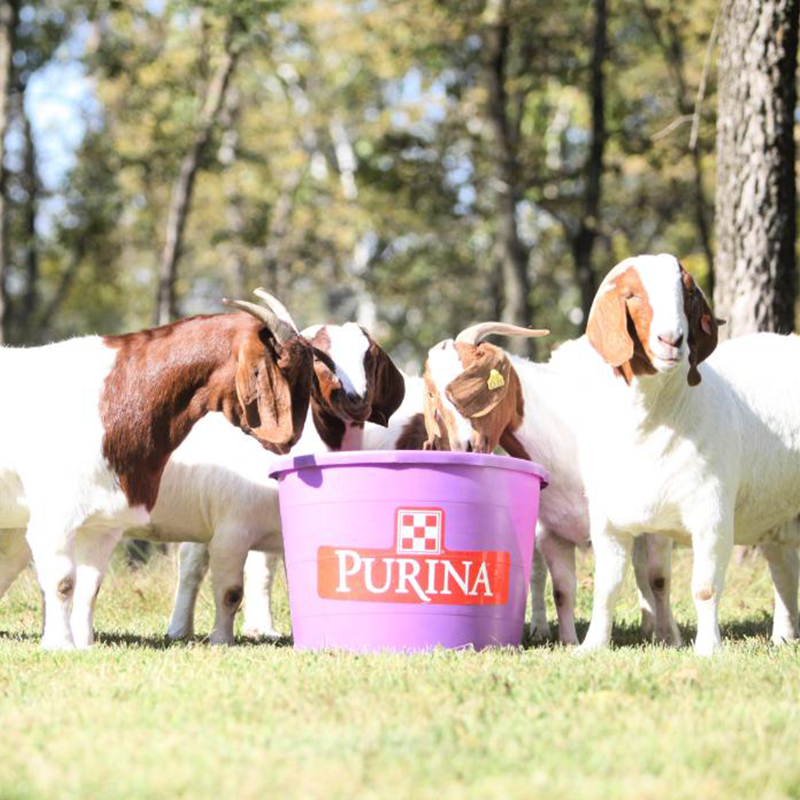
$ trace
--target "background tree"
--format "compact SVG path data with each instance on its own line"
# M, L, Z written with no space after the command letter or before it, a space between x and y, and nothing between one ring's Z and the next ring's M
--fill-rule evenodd
M221 55L208 83L194 128L194 134L187 151L181 161L178 175L172 187L167 214L165 240L159 267L158 295L156 303L155 324L162 325L177 317L178 313L175 292L175 283L182 242L190 206L195 179L226 101L226 97L230 89L234 71L244 43L243 38L246 31L246 24L238 14L233 13L225 24Z
M13 84L13 56L18 18L18 2L7 1L0 3L0 345L5 339L7 297L6 287L9 258L9 196L5 163L7 151L5 145L11 110L11 96Z
M799 3L795 0L724 0L721 10L719 56L719 106L717 124L716 278L714 299L717 313L728 320L726 332L729 337L763 329L789 333L794 329L796 288L796 208L794 131Z
M594 281L618 260L634 252L673 251L703 280L712 258L698 220L697 179L705 192L701 207L707 222L714 212L707 199L713 180L714 75L703 81L717 0L594 0L590 10L579 0L322 0L282 3L181 0L73 3L69 0L22 0L16 50L29 63L26 82L67 69L78 74L91 101L82 139L55 183L46 147L59 133L39 129L35 92L29 99L31 147L26 146L20 104L13 101L6 156L10 243L7 282L13 340L33 342L80 332L125 330L153 323L160 284L173 287L166 306L185 314L218 310L220 297L266 283L291 306L301 324L358 317L406 367L415 369L429 346L471 322L511 313L520 322L551 328L553 336L539 344L539 357L560 340L581 333ZM198 154L196 146L203 103L224 55L225 34L235 13L252 21L234 71ZM60 30L44 63L26 33L44 32L46 19ZM693 151L685 117L703 83L707 86ZM176 175L194 175L182 215L175 215ZM165 232L182 216L182 234L169 243Z

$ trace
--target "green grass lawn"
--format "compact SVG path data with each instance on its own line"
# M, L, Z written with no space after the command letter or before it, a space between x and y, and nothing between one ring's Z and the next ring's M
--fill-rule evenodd
M436 652L420 656L295 654L285 642L276 646L243 641L233 648L212 648L201 641L167 646L162 635L170 609L175 566L171 557L158 557L135 574L117 562L102 590L96 618L101 641L91 652L43 653L38 648L40 617L38 592L32 572L20 578L0 607L0 800L23 798L99 800L107 798L180 798L224 800L277 797L328 798L636 798L800 798L800 648L769 645L771 589L765 565L758 556L731 568L724 606L725 651L710 660L699 659L687 648L675 652L643 643L637 635L635 598L631 579L620 612L614 651L582 658L559 646L488 652ZM685 636L693 636L693 613L688 593L689 553L677 556L676 609ZM583 634L590 607L590 564L583 564L580 599ZM213 614L207 587L198 613L198 631L207 634ZM288 610L281 590L279 624L288 631Z

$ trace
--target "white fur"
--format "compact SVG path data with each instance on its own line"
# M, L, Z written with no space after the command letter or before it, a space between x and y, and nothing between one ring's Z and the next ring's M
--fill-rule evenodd
M580 342L595 378L581 429L580 464L588 501L596 563L594 610L584 649L603 647L609 644L614 605L631 552L632 538L647 531L668 533L691 543L695 551L692 590L698 617L697 653L709 654L721 645L717 613L732 544L778 544L765 552L780 577L781 623L776 613L776 639L797 637L797 565L784 549L797 546L798 532L792 521L800 512L800 337L758 334L724 342L700 369L702 381L696 388L687 385L688 366L685 345L677 363L656 364L658 374L633 378L630 387L606 365L585 339ZM671 256L659 256L665 280L656 286L642 275L653 311L652 335L688 335L677 263ZM640 258L631 261L639 269Z
M155 540L188 542L180 547L180 574L168 636L181 639L193 635L194 607L200 584L210 563L215 603L215 621L211 643L233 643L233 624L239 602L228 602L226 598L241 596L244 575L245 616L243 631L248 635L277 638L270 602L270 593L279 556L283 552L277 482L267 477L270 465L276 457L212 413L197 424L182 446L173 453L165 471L150 530L131 532ZM338 377L348 376L351 388L362 386L359 396L365 397L368 390L363 360L370 343L359 325L349 323L342 326L326 325ZM363 449L367 440L376 441L388 429L370 423L355 425L347 422L342 450ZM328 452L310 412L302 436L290 453L294 455ZM402 409L391 418L390 426L401 426ZM303 330L303 335L313 338L320 326ZM416 409L421 410L421 390ZM408 392L403 407L410 402Z
M578 644L574 615L576 589L575 548L589 546L589 519L583 484L579 471L577 434L598 366L587 354L583 342L567 342L558 349L549 363L539 365L521 357L509 356L522 386L524 407L522 424L513 433L533 460L543 464L551 474L551 484L541 495L535 558L531 581L533 608L532 631L536 638L550 637L544 602L545 572L541 561L543 557L551 576L558 615L560 641L565 644ZM433 348L429 354L427 367L441 399L446 400L444 392L447 385L464 370L451 341ZM657 637L675 645L681 641L667 602L659 605ZM449 404L458 424L461 441L454 448L465 450L473 432L472 425ZM653 577L661 576L661 562L656 553L651 560Z
M327 331L330 338L330 355L336 367L336 375L342 385L343 390L348 394L364 397L367 390L367 378L365 368L365 356L369 347L369 341L360 326L352 321L340 326L328 326Z
M0 529L20 529L27 526L27 537L45 599L46 611L42 646L53 650L87 646L92 643L91 614L95 594L105 571L108 557L124 526L146 522L147 514L143 508L130 508L116 477L102 456L103 427L98 413L103 384L114 363L117 351L107 347L99 337L85 337L37 348L0 348L0 370L4 387L0 401ZM14 540L12 558L4 561L2 592L13 579L13 569L21 569L28 558L21 558L20 531L3 533ZM86 586L78 590L78 581Z
M456 406L448 399L445 388L463 372L463 366L453 340L447 340L430 349L428 356L427 367L442 405L454 418L459 438L450 441L451 449L463 451L468 448L473 432L471 423L459 413Z
M610 271L606 279L608 281L633 266L638 273L653 312L648 345L655 358L653 363L658 371L668 371L678 366L681 360L688 355L688 347L685 315L683 309L683 290L680 278L680 264L673 256L663 255L644 255L624 260ZM612 287L605 282L599 291L598 297ZM682 335L682 344L677 347L671 345ZM651 298L658 298L658 302L653 302Z

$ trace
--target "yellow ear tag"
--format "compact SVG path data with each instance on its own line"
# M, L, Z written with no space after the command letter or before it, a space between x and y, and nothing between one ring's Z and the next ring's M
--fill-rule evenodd
M489 374L487 382L487 386L489 390L494 390L502 387L505 385L505 381L503 377L496 369L492 369Z

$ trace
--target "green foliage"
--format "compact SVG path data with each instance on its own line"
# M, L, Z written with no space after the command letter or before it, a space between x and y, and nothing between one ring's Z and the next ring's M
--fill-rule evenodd
M357 316L405 361L420 360L428 346L468 323L500 314L504 295L497 269L498 222L492 200L497 155L487 119L486 88L481 76L483 2L443 0L245 0L185 0L73 3L42 0L19 43L33 69L46 62L64 36L76 36L101 112L61 190L63 209L37 244L42 254L39 319L77 260L80 264L63 302L38 330L37 339L98 328L109 330L147 325L152 318L156 265L162 247L170 189L193 136L204 93L229 35L236 37L242 55L231 92L199 170L180 262L177 292L183 313L218 310L220 296L267 284L286 300L303 323ZM609 54L605 64L608 141L595 268L599 276L626 254L665 250L679 254L703 278L708 260L698 233L695 176L686 121L658 137L695 99L717 3L712 0L618 0L609 5ZM582 321L570 241L582 214L590 124L589 71L592 16L578 0L513 0L506 70L507 109L519 155L519 180L524 194L517 221L529 258L535 324L553 329L552 343L580 332ZM707 216L712 216L713 70L700 125L701 166Z

